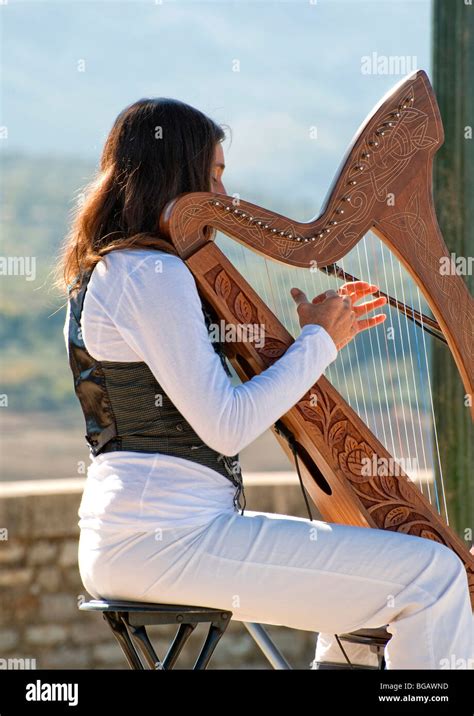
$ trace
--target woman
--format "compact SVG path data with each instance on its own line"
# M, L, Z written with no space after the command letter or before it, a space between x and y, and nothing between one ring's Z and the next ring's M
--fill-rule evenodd
M158 219L165 204L180 193L194 191L224 193L223 129L200 112L176 99L142 99L126 108L116 120L105 144L98 174L79 209L63 249L60 272L70 290L65 335L76 391L84 412L92 459L80 508L79 566L84 587L95 597L200 605L232 610L235 620L284 625L320 633L319 660L335 661L330 634L386 625L392 635L385 654L387 668L441 668L443 658L472 658L472 621L465 569L454 552L436 542L387 531L360 528L247 510L237 453L268 428L305 394L345 345L360 331L382 323L385 315L365 316L385 302L379 298L355 305L378 288L360 281L310 300L298 289L291 289L302 331L285 354L264 372L241 385L232 388L221 346L210 341L209 329L215 317L201 299L191 273L167 241L158 235Z

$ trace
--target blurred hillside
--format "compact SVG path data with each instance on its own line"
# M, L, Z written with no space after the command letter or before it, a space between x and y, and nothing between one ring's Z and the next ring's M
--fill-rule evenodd
M17 153L3 154L2 162L1 217L2 255L35 257L36 275L34 280L28 280L24 275L2 276L0 291L0 339L2 347L2 392L8 394L8 407L14 411L48 410L73 404L75 399L71 391L71 377L65 356L62 331L65 315L64 301L60 295L51 289L51 272L60 243L65 233L75 197L95 171L92 162L82 162L76 158L32 157Z

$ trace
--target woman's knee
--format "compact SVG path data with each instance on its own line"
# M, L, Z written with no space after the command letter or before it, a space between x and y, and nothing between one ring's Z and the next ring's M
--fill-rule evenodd
M467 576L464 564L458 555L450 548L445 545L433 541L431 546L432 556L430 567L436 574L436 586L441 594L447 587L456 583L467 587Z
M436 557L439 562L441 568L446 570L450 574L454 576L459 574L465 571L464 563L454 550L443 544L434 542L436 553Z

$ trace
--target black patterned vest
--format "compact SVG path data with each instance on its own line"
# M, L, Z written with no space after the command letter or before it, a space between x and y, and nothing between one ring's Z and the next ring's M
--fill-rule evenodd
M231 481L237 487L233 504L244 512L245 497L238 455L229 457L219 453L206 445L164 392L145 362L120 362L95 360L87 351L82 336L81 321L84 299L93 269L84 273L79 288L69 288L69 307L68 346L69 362L74 378L74 389L82 407L86 424L86 440L93 456L112 451L156 452L191 460L213 469ZM214 348L219 355L226 372L230 374L221 343L213 342ZM208 330L214 317L209 306L201 305ZM242 496L243 506L239 503Z

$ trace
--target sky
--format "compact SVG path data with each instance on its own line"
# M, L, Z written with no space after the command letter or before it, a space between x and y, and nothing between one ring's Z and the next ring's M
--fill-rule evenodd
M424 69L431 78L431 0L384 0L194 1L42 0L29 1L7 0L0 2L1 39L1 103L0 126L8 128L0 143L3 150L76 157L97 162L104 142L117 114L127 105L142 97L169 96L185 101L232 128L232 141L224 144L227 168L224 177L228 193L235 191L251 201L266 195L268 208L277 209L289 194L295 193L308 209L308 221L320 206L345 151L359 125L383 95L412 69Z

